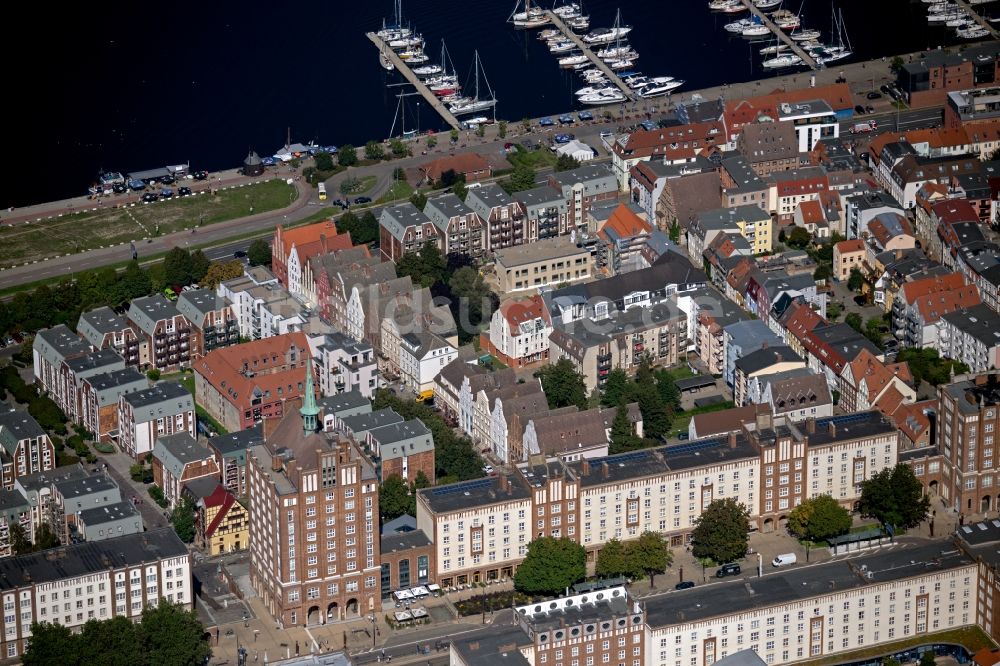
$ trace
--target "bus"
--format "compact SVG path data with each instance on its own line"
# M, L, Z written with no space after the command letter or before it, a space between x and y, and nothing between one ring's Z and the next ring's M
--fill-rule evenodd
M327 195L325 185L325 183L320 183L318 186L319 200L324 202L327 198Z

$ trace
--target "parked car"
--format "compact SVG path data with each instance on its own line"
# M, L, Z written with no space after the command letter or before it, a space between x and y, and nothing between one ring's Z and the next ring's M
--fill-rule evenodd
M588 111L582 111L577 114L579 121L588 121L593 120L594 117L592 113Z
M174 184L177 180L171 175L167 175L160 178L159 181L162 184L167 185Z
M192 175L195 180L204 180L208 178L208 172L203 170L195 171Z
M239 250L235 251L233 256L237 259L246 258L248 255L246 251L242 250Z
M179 197L190 196L192 192L191 188L184 186L178 188L178 192L177 193Z
M866 108L861 105L856 105L854 108L855 113L859 115L863 115L866 113L865 109Z
M166 199L173 198L174 194L172 190L167 188L162 188L159 193L161 198Z
M883 84L880 88L879 90L883 93L887 95L892 95L891 89L888 84Z
M493 466L489 464L485 464L482 468L483 472L488 475L493 474L494 470Z
M112 186L114 193L119 194L125 193L127 190L127 186L122 183L117 183Z
M558 120L560 124L572 124L574 121L573 117L569 115L560 115Z
M686 432L679 432L677 436L678 440L688 440L690 435Z
M680 590L689 589L695 587L695 583L692 581L683 581L674 586L676 590Z
M549 126L555 125L555 121L548 117L546 117L539 120L539 125L544 127Z
M882 94L878 92L874 91L870 91L872 92L867 93L866 98L869 100L875 100L880 99L882 98Z
M739 564L735 563L730 563L722 566L715 574L716 578L722 578L730 576L736 576L741 574L741 568Z
M557 134L553 139L556 143L563 144L571 141L576 137L572 134Z
M142 196L142 201L145 203L150 203L154 202L158 200L158 195L154 193L147 193Z
M357 205L370 203L372 201L370 197L364 196L360 196L355 198L353 203Z
M865 109L867 113L872 114L870 113L874 113L875 109L872 105L866 105Z
M796 563L797 559L796 554L792 553L778 554L772 562L772 567L779 567L792 565Z

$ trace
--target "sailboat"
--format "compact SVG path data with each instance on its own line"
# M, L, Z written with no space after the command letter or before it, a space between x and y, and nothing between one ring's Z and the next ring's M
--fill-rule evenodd
M412 69L413 73L419 76L434 76L448 73L448 62L447 53L444 40L442 38L441 60L439 65L435 64L425 65ZM452 66L452 71L455 69Z
M402 25L402 15L401 4L402 0L394 0L394 23L390 25L386 25L384 19L382 27L376 34L385 41L390 41L409 37L413 32Z
M817 61L823 64L840 60L850 57L853 53L852 47L849 40L843 18L842 9L834 17L834 22L837 35L837 44L825 49L823 53Z
M418 94L419 93L402 93L397 95L398 99L397 112L394 116L393 124L388 135L393 136L397 115L401 120L401 127L402 137L407 138L411 137L419 133L419 102L417 107L418 111L418 125L417 129L406 130L405 125L405 105L403 102L404 98L410 96Z
M524 12L518 12L521 2L519 0L507 22L509 22L519 28L536 28L551 22L551 18L545 10L538 7L531 8L531 0L524 0Z
M384 42L379 54L379 59L381 66L388 71L392 71L396 68L386 53L385 42Z
M482 67L477 50L474 57L474 93L472 97L468 99L452 103L449 107L451 113L458 115L477 112L494 107L497 103L483 69L483 78L490 96L489 98L480 98L479 79L480 71Z

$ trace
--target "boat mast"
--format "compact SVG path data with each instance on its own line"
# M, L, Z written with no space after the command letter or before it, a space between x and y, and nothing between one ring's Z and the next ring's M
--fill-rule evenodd
M848 51L852 50L852 48L846 28L841 9L839 12L839 16L840 34L842 33L841 46L846 39L846 47Z

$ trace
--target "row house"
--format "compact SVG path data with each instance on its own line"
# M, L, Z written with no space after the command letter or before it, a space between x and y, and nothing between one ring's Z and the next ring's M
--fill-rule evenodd
M284 412L284 403L302 396L304 378L313 376L309 343L303 332L282 335L215 350L194 363L195 387L200 406L226 430L231 432L249 428L267 418L280 418Z
M567 216L567 228L580 230L585 224L585 217L592 204L603 201L609 201L618 199L618 182L612 172L604 164L593 164L566 171L554 173L549 176L548 185L560 192L566 204Z
M794 129L798 151L802 153L809 153L820 140L833 140L839 137L840 122L838 116L827 102L822 99L811 99L799 101L795 103L783 102L777 106L779 124L790 124Z
M217 479L204 477L184 486L184 494L192 500L195 510L196 543L211 556L215 556L244 550L249 547L249 527L250 519L248 509L242 505L234 494L219 483Z
M250 565L250 583L264 606L280 627L315 626L373 613L380 596L380 559L378 529L379 486L376 470L356 446L332 433L319 433L318 413L310 375L300 413L286 413L268 432L263 443L253 446L248 453L248 481Z
M0 409L0 469L2 469L2 489L13 490L17 480L28 475L49 471L56 467L56 456L54 446L48 434L27 411L23 411L13 408Z
M740 235L728 233L718 234L702 253L702 259L713 285L721 292L725 291L726 279L730 271L745 260L752 262L752 249L748 241Z
M676 224L685 230L700 212L713 209L725 204L723 193L723 181L720 176L719 167L709 169L695 169L683 170L678 176L667 179L662 189L659 200L655 208L657 229L668 231Z
M0 589L5 605L19 610L6 616L0 653L11 659L23 655L31 638L31 627L34 622L46 622L64 627L68 631L79 632L86 622L110 620L119 616L138 623L144 609L156 607L161 601L179 604L184 611L191 611L194 601L190 554L172 528L165 528L96 542L65 545L53 550L44 558L28 554L5 559L1 562L3 583Z
M316 244L325 236L335 245L346 243L346 247L351 247L348 234L338 235L334 220L328 220L287 230L279 224L275 229L271 245L272 258L271 270L278 281L293 293L301 288L301 269L306 260L299 254L299 249ZM296 267L291 273L298 271L298 275L290 274L290 264L293 260Z
M378 370L373 348L368 343L356 341L340 333L331 333L321 336L316 336L309 339L313 362L313 370L319 381L320 395L327 396L356 390L367 398L371 398L378 387Z
M458 425L460 392L468 376L476 375L483 376L491 372L474 360L470 361L465 355L460 354L457 358L440 370L434 379L434 404L435 408L448 424L454 427Z
M892 324L894 333L904 346L921 348L936 346L937 323L944 314L976 305L981 302L978 291L974 285L966 284L964 277L959 272L947 275L930 277L913 281L903 285L898 296L894 301L892 311Z
M314 271L314 259L354 249L348 232L329 237L324 232L317 240L293 247L288 258L288 283L285 285L291 295L298 299L311 308L318 308L317 281L317 276ZM360 253L367 255L369 251L367 246L361 246Z
M463 410L459 417L466 421L471 417L470 436L473 442L482 445L483 452L492 450L494 417L499 414L498 420L502 420L503 409L497 409L497 404L537 395L542 393L541 382L536 378L522 384L513 379L514 372L493 378L493 382L470 381L469 390L477 390L472 396L472 404L460 404ZM505 421L499 428L506 429ZM500 445L506 445L505 441Z
M424 288L415 291L398 294L390 300L381 300L377 302L381 316L379 324L379 334L373 345L377 351L379 364L389 376L400 377L403 366L402 337L408 334L433 334L452 347L457 349L457 337L455 332L453 315L447 305L435 304L429 290ZM407 355L411 356L416 350L409 342ZM436 349L440 348L435 341L432 346ZM415 371L421 368L408 368ZM432 381L434 375L429 376Z
M727 300L718 299L714 308L702 307L696 317L694 337L695 341L695 350L702 362L706 365L708 374L721 375L725 368L725 339L724 330L727 326L748 319L739 307Z
M378 353L383 353L383 345L381 339L384 320L398 308L400 304L407 304L416 298L420 304L430 300L421 295L415 295L414 286L409 275L375 284L356 284L351 288L346 311L347 335L355 339L368 341Z
M864 231L867 230L869 221L879 214L886 212L905 213L901 204L891 195L880 190L872 190L851 195L844 199L847 236L848 239L857 239L862 238Z
M525 385L528 390L500 391L494 399L484 449L489 449L500 465L507 465L516 462L513 456L513 445L519 438L529 420L550 411L547 399L539 384L532 383Z
M722 188L721 195L723 207L732 207L748 205L757 207L766 212L770 211L768 204L770 187L767 182L759 177L745 157L740 154L724 157L719 175Z
M440 230L430 218L410 202L384 207L379 219L380 229L380 239L379 248L384 259L391 262L398 262L405 253L417 252L428 242L441 248Z
M744 306L747 310L773 329L777 328L777 319L780 313L775 311L776 306L784 299L800 297L812 306L821 317L825 317L828 295L818 289L814 278L808 274L789 275L783 269L770 273L755 268L750 274L744 295Z
M509 367L520 368L548 360L549 338L552 331L551 321L541 297L536 295L525 299L507 299L492 313L489 334L481 334L481 348L494 355L503 363Z
M311 271L314 276L317 301L321 318L331 324L335 330L345 333L348 331L347 304L355 286L362 285L374 285L397 278L395 263L383 261L381 256L372 256L366 247L362 246L336 252L313 258L310 263Z
M260 425L248 429L225 434L219 434L208 439L207 445L215 459L217 467L220 471L220 482L228 491L239 497L245 497L247 493L247 465L246 458L248 450L263 441L263 429ZM364 402L370 407L370 402L366 400Z
M980 373L992 370L1000 369L1000 314L984 303L944 314L938 322L937 342L936 347L940 356L963 363L974 373Z
M737 321L724 327L723 332L725 355L723 378L729 386L735 386L735 371L737 360L762 348L772 348L782 345L782 340L766 324L758 319Z
M865 274L864 261L867 253L865 243L859 238L847 240L836 243L833 248L833 279L842 282L847 282L853 270L858 270Z
M555 363L566 357L583 376L588 392L602 387L612 369L621 369L631 373L647 360L655 365L670 366L680 361L686 353L690 341L687 323L688 315L679 308L675 300L644 307L634 308L624 311L616 310L597 322L579 321L555 325L550 336L549 363Z
M665 164L682 164L695 161L696 157L708 148L725 144L726 140L723 124L717 120L648 130L638 129L631 133L618 136L611 149L613 172L618 184L618 189L623 192L629 190L630 170L641 161L659 161Z
M149 380L133 367L92 375L82 380L79 390L80 410L77 421L88 431L94 434L98 441L108 441L118 436L119 424L118 420L119 412L118 407L121 396L125 394L143 390L149 387Z
M152 468L155 484L161 488L170 509L176 508L182 497L182 490L184 485L196 479L208 477L217 482L220 476L220 470L216 459L212 451L186 432L157 437L152 452Z
M824 321L803 332L800 339L808 365L813 370L824 375L831 390L840 390L841 376L846 365L855 359L865 349L877 357L882 355L881 351L867 338L844 323L828 323Z
M456 421L463 433L475 441L481 441L486 438L484 434L493 394L503 388L517 385L517 375L513 369L507 368L494 372L483 372L478 369L464 369L460 372L454 374L451 381L458 389Z
M481 222L483 230L483 241L482 250L486 255L499 249L525 243L530 239L538 239L537 230L534 234L530 233L528 218L523 207L494 182L469 190L465 200L465 205L475 212Z
M239 323L231 305L225 298L212 289L198 289L181 293L177 301L177 310L191 323L192 335L191 343L195 359L217 348L237 344L240 338Z
M375 427L367 431L364 438L364 452L372 456L380 483L391 476L397 476L412 484L421 473L430 485L435 485L435 462L434 441L430 430L418 418Z
M915 194L926 182L931 181L947 184L953 176L980 172L983 165L977 157L922 158L912 155L906 155L891 169L890 180L887 188L894 198L907 208L913 208L916 204Z
M878 215L868 223L868 229L865 235L867 243L867 254L872 256L868 259L868 265L875 266L874 256L886 252L912 249L916 247L916 240L912 226L906 217L897 213L883 213Z
M187 365L201 352L197 347L199 340L195 334L191 323L162 293L153 296L135 299L131 303L126 317L135 331L138 341L138 364L140 369L154 368L164 373ZM132 355L130 346L126 348L126 363Z
M437 334L421 330L415 332L405 333L399 338L399 373L401 385L409 388L419 395L427 397L432 396L434 379L441 369L456 359L458 355L457 347Z
M756 122L744 125L737 139L737 150L749 164L757 176L765 178L774 172L789 170L799 166L799 149L795 126L788 122L776 122L772 120L765 122Z
M845 366L842 372L840 407L847 412L865 411L874 408L884 396L894 392L899 394L899 400L903 403L913 403L916 399L916 392L912 386L913 378L906 363L892 364L885 364L867 350L862 350L857 357Z
M123 394L119 397L117 444L120 449L139 462L151 454L155 442L158 437L184 432L194 437L196 430L195 403L192 396L185 387L175 382L161 382L149 388Z
M804 167L797 169L773 173L768 178L770 185L769 191L768 210L776 214L783 219L790 220L799 204L805 201L818 200L820 193L829 190L828 178L825 171L819 167Z
M743 406L749 403L760 402L759 386L764 377L797 369L806 369L806 364L802 358L786 345L763 347L749 353L744 353L734 364L734 378L733 385L734 405Z
M629 170L629 190L631 201L640 207L645 213L648 220L653 221L657 219L657 205L667 180L678 175L684 167L666 164L661 161L651 160L639 162Z
M54 532L63 543L71 543L72 537L82 535L80 521L81 515L85 512L104 508L117 507L123 500L121 488L111 477L102 472L88 476L63 478L55 480L52 485L52 504L49 519Z
M921 247L929 258L939 262L943 261L946 255L950 255L950 251L964 243L960 239L960 234L955 230L970 225L972 229L978 228L979 220L976 210L969 202L961 199L942 199L928 205L917 208L915 216L916 227L915 235L921 242Z
M602 268L612 275L642 267L645 263L642 254L653 230L649 222L634 212L626 204L619 204L598 232L598 269Z
M69 419L77 423L81 422L83 410L82 384L89 378L94 376L125 369L126 365L124 360L115 350L103 349L64 360L59 370L58 388L52 397Z
M85 355L91 350L87 343L63 324L38 331L35 336L32 347L34 381L40 391L49 394L57 404L65 404L69 401L65 395L65 384L62 380L62 367L66 360Z
M124 315L117 312L106 306L101 307L82 313L77 325L77 331L94 350L112 349L125 359L128 365L138 365L138 334L128 323Z
M484 224L480 216L451 192L428 200L422 213L438 228L437 234L441 251L446 255L462 255L474 258L480 258L484 252Z
M524 212L525 218L524 242L528 243L570 233L569 212L567 199L563 198L561 191L546 184L539 187L515 193L515 199Z
M1000 289L1000 247L996 243L984 241L978 241L960 247L955 254L955 269L962 273L971 284L975 285L979 291L982 301L990 304L993 309L1000 310L1000 300L998 300L998 289Z
M808 369L800 368L763 377L748 393L759 395L759 402L776 417L784 417L793 422L805 421L811 418L820 418L832 416L834 408L832 394L823 376Z
M606 420L613 421L618 408L597 408L581 411L572 406L541 413L530 418L524 424L518 423L512 434L509 455L510 460L519 464L539 455L549 458L557 458L564 461L571 461L586 458L600 458L608 455L609 429L606 425ZM636 402L625 406L634 436L642 437L642 419Z
M801 357L806 358L806 351L802 341L806 333L821 324L827 324L826 320L822 317L802 298L796 298L791 301L776 321L777 325L773 328L784 341L789 346Z

